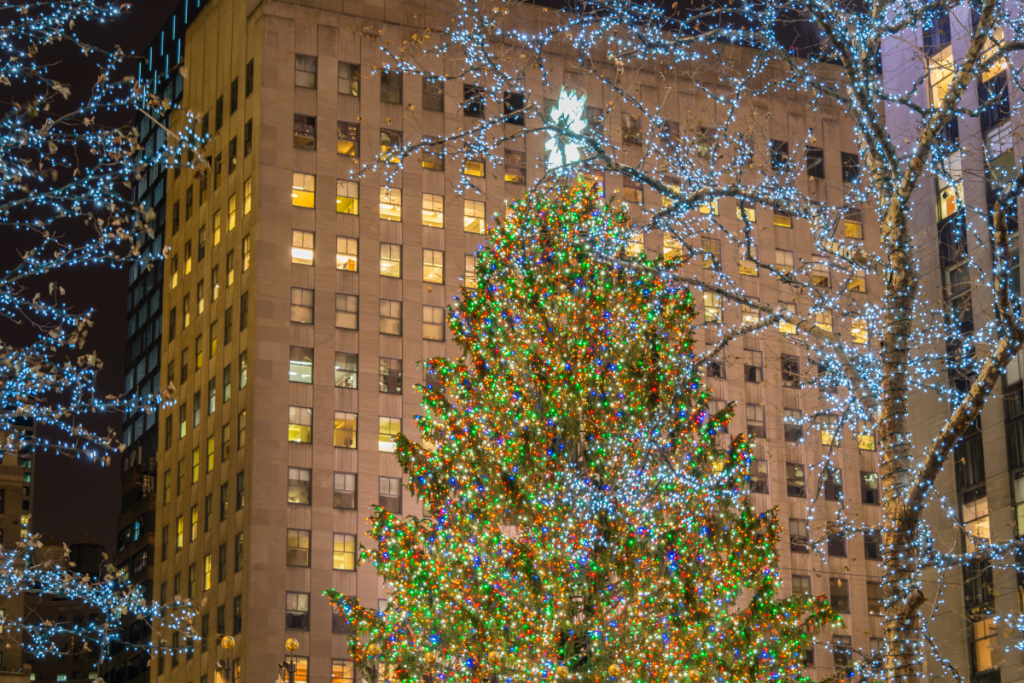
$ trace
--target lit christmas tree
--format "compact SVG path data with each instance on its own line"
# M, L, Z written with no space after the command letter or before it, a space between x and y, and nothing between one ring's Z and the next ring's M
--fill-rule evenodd
M327 594L353 625L351 658L379 676L441 681L690 681L754 681L799 678L803 648L820 626L837 618L823 599L777 598L777 520L772 510L758 515L745 496L752 444L740 434L724 450L717 443L731 417L731 408L713 415L691 351L692 295L661 275L641 256L628 256L633 227L625 211L605 205L596 191L582 184L527 196L491 233L477 260L478 285L454 305L449 321L463 358L428 362L436 383L424 390L421 444L397 436L397 457L430 516L400 518L378 507L371 525L379 549L365 552L389 586L389 608L379 613L331 590Z

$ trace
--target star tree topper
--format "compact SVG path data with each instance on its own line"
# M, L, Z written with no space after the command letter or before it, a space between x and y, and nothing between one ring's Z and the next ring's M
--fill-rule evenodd
M580 134L588 125L583 116L585 110L586 94L578 96L575 91L567 91L562 87L557 105L551 111L550 119L553 124L576 135ZM547 166L549 170L557 169L578 162L580 158L579 147L568 136L561 134L557 131L549 130L548 135L552 138L547 141L545 148L550 151Z

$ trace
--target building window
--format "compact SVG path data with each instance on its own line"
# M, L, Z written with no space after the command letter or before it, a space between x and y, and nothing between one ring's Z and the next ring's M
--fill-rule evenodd
M866 293L866 283L867 277L866 270L856 268L850 277L847 291L861 293Z
M444 206L443 195L439 195L424 193L422 203L422 223L426 226L436 228L443 229L444 225Z
M444 341L444 309L440 307L430 306L423 306L423 338L429 340Z
M384 277L397 278L401 278L402 250L401 245L380 243L380 275Z
M860 209L851 209L844 218L845 236L849 238L863 240L863 224L862 213Z
M517 92L504 92L504 111L505 121L510 124L522 126L524 122L526 104L525 95Z
M744 350L744 378L746 382L757 383L763 383L762 352L754 350Z
M826 500L838 502L842 496L842 471L826 465L823 469L822 476L823 480L824 496Z
M335 298L336 308L336 328L354 330L358 330L358 296L341 294L336 294Z
M381 299L380 304L379 325L380 333L389 335L398 336L402 336L402 302Z
M402 394L401 388L402 370L401 361L397 359L385 358L379 358L379 389L380 393L394 394Z
M286 618L285 629L309 631L309 593L286 592Z
M312 150L316 150L316 117L299 114L294 114L293 121L293 146L298 148Z
M484 178L486 174L484 158L481 151L471 150L467 148L466 153L465 163L463 171L465 175Z
M878 472L861 472L861 482L862 504L871 505L878 505L880 502Z
M623 196L626 201L636 204L643 204L643 183L629 176L623 176Z
M287 499L290 504L311 505L311 470L302 468L288 467L288 486Z
M381 219L386 220L400 222L402 219L402 189L380 186L380 204L379 213Z
M791 463L786 462L787 495L791 497L798 497L802 498L806 496L805 468L803 464Z
M443 284L444 280L444 252L435 250L423 249L423 281L436 284Z
M287 553L286 560L287 566L306 567L310 567L310 531L306 530L287 529Z
M706 374L708 378L719 379L726 380L726 363L721 360L709 360L706 366Z
M302 324L313 324L314 302L314 291L310 289L305 289L293 287L291 290L291 300L290 311L291 321Z
M712 292L703 291L704 313L704 321L711 323L718 323L722 322L722 298L720 294Z
M292 198L292 205L307 208L314 208L315 204L315 176L310 174L293 173Z
M721 241L716 239L702 238L702 242L701 249L703 253L702 262L702 268L707 269L720 270L722 262L721 259Z
M421 147L421 166L426 169L433 170L444 170L444 147L443 142L431 142L434 138L424 135L422 141L425 145Z
M821 256L814 256L811 268L811 277L812 285L825 288L831 288L830 264L826 258Z
M444 90L443 81L437 81L424 77L422 83L422 106L424 110L440 112L444 112Z
M849 614L848 582L841 578L829 578L829 594L831 607L837 612L843 614Z
M379 499L378 503L380 507L394 514L401 514L402 510L402 491L401 478L380 476L379 479Z
M884 598L880 583L871 581L868 581L866 585L867 589L867 604L869 614L877 616L883 615L884 609Z
M316 88L317 72L317 58L313 56L300 55L296 55L295 60L295 84L297 87L310 88Z
M484 234L485 214L485 203L481 201L467 200L464 203L464 231L469 233L480 234Z
M246 178L244 185L244 194L243 215L247 215L251 212L252 206L252 182L251 178Z
M769 473L767 461L763 459L753 459L751 463L751 468L749 484L750 486L750 492L755 493L768 494Z
M622 112L622 143L625 145L638 146L642 144L640 121L639 115Z
M997 667L998 658L997 651L997 628L994 618L984 618L974 622L971 626L971 640L973 669L976 674L991 670Z
M253 123L251 118L244 124L243 139L243 155L247 158L253 150Z
M288 441L298 443L311 443L312 429L312 409L307 407L289 406Z
M794 252L785 250L776 249L775 265L777 270L782 273L793 273L795 263L794 256Z
M359 97L360 71L358 65L341 62L338 63L338 93L355 97Z
M334 659L332 662L332 673L330 683L355 683L355 671L354 666L351 660L341 659Z
M392 163L400 163L402 160L402 133L396 130L380 129L380 158L384 161Z
M354 181L338 180L336 188L336 212L351 215L359 215L359 185L358 181Z
M517 184L525 184L526 180L526 157L525 152L506 150L504 154L504 178L506 182Z
M827 545L828 555L831 557L847 557L847 547L845 537L839 533L829 533L827 536Z
M395 452L395 448L394 437L401 432L401 418L385 417L381 416L379 419L378 448L379 452L387 452L391 453Z
M247 411L243 410L239 412L237 419L238 447L239 453L246 445Z
M336 246L336 265L337 269L352 272L358 272L358 240L344 237L337 237Z
M337 131L337 152L342 155L354 157L359 157L359 124L338 121Z
M796 388L800 387L800 377L799 358L795 356L783 354L780 357L781 378L783 387Z
M292 243L291 256L293 264L310 265L314 265L314 232L293 229L292 234Z
M749 259L745 257L746 251L743 256L738 261L740 274L755 277L759 276L759 271L757 263L758 255L758 251L757 246L751 244L749 247Z
M866 559L873 560L881 560L881 539L880 534L876 531L864 532L864 554Z
M808 177L825 178L824 157L824 150L816 147L806 146L806 168Z
M403 100L403 95L402 91L403 85L403 73L394 71L383 71L381 74L380 99L383 102L395 104L401 104Z
M289 371L289 382L312 384L313 359L313 348L290 346Z
M477 257L476 255L465 255L465 275L464 277L465 287L469 289L473 289L477 288L478 284L476 273Z
M852 640L850 636L833 635L831 643L831 647L833 656L833 663L836 669L847 670L852 664Z
M335 533L333 540L333 567L335 570L348 571L355 571L356 567L356 539L355 535L340 533Z
M235 635L240 634L242 629L242 596L238 595L233 600L233 631ZM233 680L239 680L238 678ZM241 536L239 535L239 540Z
M783 413L784 440L788 443L799 443L803 441L803 432L802 427L803 415L801 410L784 408Z
M356 413L340 412L335 412L334 419L334 446L338 448L344 448L353 449L357 448L357 431L358 423Z
M747 434L753 437L765 438L764 408L763 405L747 403L746 408Z
M358 389L358 354L339 352L335 352L335 387L351 389Z
M804 553L808 552L810 543L809 534L809 521L805 519L789 518L789 525L790 547L791 552Z
M476 118L482 118L484 110L483 89L475 85L463 84L463 112L464 116Z
M831 311L821 311L815 313L815 326L827 332L833 332L833 317Z
M336 472L334 475L334 492L333 507L337 509L356 509L356 487L357 475L353 473Z

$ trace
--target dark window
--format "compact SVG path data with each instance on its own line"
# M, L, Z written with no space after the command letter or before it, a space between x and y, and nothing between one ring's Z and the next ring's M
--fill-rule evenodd
M248 96L254 91L254 60L250 60L246 65L245 82L245 95Z
M855 182L859 175L860 171L859 155L854 153L846 153L841 153L842 177L844 183L851 183Z
M923 47L925 52L930 55L943 49L951 43L951 26L948 10L943 9L928 17L925 18L926 23L924 27L923 40Z
M1010 104L1007 75L1006 69L987 79L983 79L978 82L978 97L980 112L981 129L983 133L1009 118L1011 108Z
M228 171L229 175L235 171L237 167L237 137L232 137L229 142L228 149L228 164L229 162ZM229 228L232 226L229 222Z
M334 493L333 506L338 509L356 509L357 493L356 482L358 476L354 473L335 472L334 477Z
M824 157L824 153L823 149L809 146L806 149L806 157L807 175L810 177L825 178Z
M786 463L787 495L791 497L806 497L805 468L803 464L793 463Z
M852 639L848 636L840 636L836 635L832 637L832 650L834 666L838 669L848 669L852 664ZM842 613L848 613L848 608L847 610Z
M402 510L402 498L401 479L392 477L382 477L379 477L379 496L378 505L382 508L394 514L401 514Z
M248 157L252 150L253 144L253 124L251 119L245 123L244 128L243 156Z
M401 361L397 359L383 358L379 358L379 389L380 393L396 394L402 394L401 387L402 372Z
M809 525L808 520L802 519L790 518L789 523L789 531L791 552L804 553L808 552L810 542L809 535Z
M242 596L235 596L233 603L233 627L234 635L240 634L242 629Z
M230 113L233 113L237 110L239 101L239 83L237 78L232 80L230 87Z
M718 360L712 360L707 362L707 375L709 378L726 379L726 365L724 361Z
M831 557L846 557L847 555L846 539L842 534L834 533L828 533L827 543L828 555Z
M443 82L432 80L428 78L423 78L422 106L424 110L442 112L444 111L444 89Z
M849 614L848 580L840 578L829 578L830 600L830 604L835 611L842 614Z
M877 472L861 472L861 482L862 504L877 505L880 503L879 478Z
M402 72L385 71L381 73L380 101L388 103L401 104L403 100L403 76Z
M466 117L482 118L484 111L483 89L475 85L464 84L463 89L464 100L463 101L463 112Z
M316 117L299 114L294 114L293 121L293 146L303 149L316 150Z
M223 124L224 116L224 100L222 95L216 100L215 111L215 130L220 130Z
M794 388L799 387L800 383L800 375L799 358L791 355L781 355L781 377L783 386Z
M524 124L525 97L523 93L513 92L504 92L504 112L506 123L523 126Z
M750 491L754 493L768 494L768 490L769 474L767 461L763 459L754 459L751 464L750 483Z
M955 465L956 484L959 491L985 482L985 470L981 436L981 432L976 424L970 426L960 442L954 447L953 458Z
M864 533L864 550L865 558L869 560L881 560L881 539L880 534L876 531Z
M762 353L759 351L745 350L744 378L746 382L757 383L763 382L763 368Z
M286 616L285 629L309 631L309 593L286 592Z
M826 500L833 501L839 501L842 495L842 482L841 471L826 467L823 473L824 496Z
M769 140L769 148L771 168L777 171L789 171L789 147L787 142L775 140Z

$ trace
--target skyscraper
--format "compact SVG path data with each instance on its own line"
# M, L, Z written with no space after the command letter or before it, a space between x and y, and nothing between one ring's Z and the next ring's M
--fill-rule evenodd
M176 387L177 405L159 417L154 588L156 599L205 601L197 626L204 638L194 654L157 658L155 681L209 681L219 659L231 659L237 681L274 675L288 637L297 638L298 680L353 680L344 621L334 616L320 592L329 587L385 609L388 591L369 566L356 567L369 505L379 505L398 514L422 514L422 506L405 491L390 439L401 429L414 434L422 358L460 354L445 329L444 306L464 287L474 287L475 251L482 242L484 225L544 174L544 138L515 139L506 144L498 165L483 157L455 164L439 150L416 153L397 166L390 157L403 143L452 134L487 114L474 84L453 77L443 83L383 69L381 47L447 22L444 6L383 1L356 4L214 0L190 21L181 52L182 108L196 113L211 138L194 163L209 169L201 174L185 164L166 173L167 256L163 281L162 378ZM852 647L870 653L881 637L878 542L829 538L827 558L808 552L809 541L827 535L827 523L841 504L869 524L880 521L877 460L871 431L857 429L841 440L802 431L799 423L823 403L817 391L802 386L801 377L816 370L804 346L790 342L785 326L730 344L724 362L711 364L707 379L719 402L736 401L734 428L759 438L752 492L759 510L777 506L788 536L780 549L785 591L825 594L848 621L807 654L808 673L822 678L848 662ZM824 201L842 182L858 150L843 112L792 98L772 99L772 154L787 154L813 127L820 142L803 189ZM818 287L848 287L851 299L867 301L875 284L860 274L842 280L815 248L806 223L761 206L745 216L757 226L761 256L782 266L811 263ZM727 245L707 238L693 274L727 268L761 301L780 302L782 287ZM637 89L680 121L696 118L716 126L714 108L702 90L649 75ZM601 90L556 54L546 57L553 87L530 75L529 88L555 100L561 84L589 92L592 105L602 104ZM640 117L591 106L586 115L620 146L638 146ZM659 207L660 196L618 175L596 171L590 181L634 204ZM712 328L697 345L714 344L714 322L754 315L705 294L701 316ZM845 235L876 249L879 231L870 210L848 215ZM733 226L743 224L735 203L725 200L706 209ZM637 246L657 253L681 248L656 233ZM233 635L238 643L228 652L219 647L216 634ZM851 326L822 313L820 325ZM465 193L455 190L464 175L473 181ZM786 304L807 311L808 301L799 297ZM186 645L170 633L169 645Z

